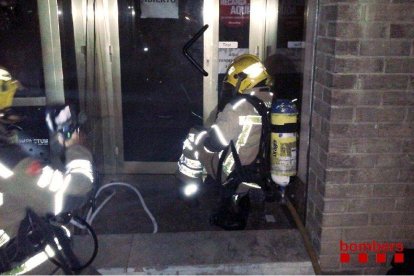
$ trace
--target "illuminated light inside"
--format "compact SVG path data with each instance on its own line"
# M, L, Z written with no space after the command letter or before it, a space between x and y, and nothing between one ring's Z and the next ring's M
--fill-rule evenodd
M292 103L297 101L299 99L296 98L291 101Z
M197 184L193 183L189 183L191 184L187 184L184 188L184 195L188 197L189 197L197 193L199 189Z
M189 21L191 19L187 16L185 16L185 19Z
M149 50L148 46L147 48L146 46L143 50L145 51L143 52L148 52Z
M10 236L2 229L0 229L0 248L4 245L10 241Z
M264 70L264 69L263 65L259 62L257 62L253 64L244 69L243 72L248 75L249 78L255 78L261 74Z
M274 94L273 92L272 92L270 92L270 96L272 96L273 98Z
M53 177L54 172L52 168L48 166L47 166L43 168L42 173L37 183L37 184L40 188L44 188L48 186L50 183Z
M3 192L2 194L0 191L0 208L4 203Z
M62 15L62 11L60 10L58 10L58 14L59 16Z
M197 160L199 159L199 152L197 151L195 151L194 155Z
M250 93L250 95L254 96L256 94L254 90L253 92Z
M207 131L203 131L201 132L197 135L197 136L195 140L195 144L198 145L201 140L207 133Z
M237 102L237 103L233 105L232 109L235 110L243 103L247 100L246 99L242 99Z
M227 146L228 144L228 143L219 127L218 126L214 124L213 126L212 124L212 127L215 131L220 142L223 146Z
M3 179L7 179L14 175L13 171L12 171L4 165L1 162L0 165L0 175Z
M135 10L132 10L131 12L132 16L135 16Z

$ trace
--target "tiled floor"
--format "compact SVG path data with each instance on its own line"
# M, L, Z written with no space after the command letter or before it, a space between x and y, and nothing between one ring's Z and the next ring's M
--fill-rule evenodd
M159 225L159 232L217 231L223 229L210 225L209 220L210 215L217 206L220 193L216 187L205 187L197 203L185 201L180 197L178 187L173 175L124 175L119 177L113 177L107 176L102 179L101 183L108 183L114 181L120 181L132 184L140 191L148 207L153 214ZM116 194L102 210L92 224L98 234L151 233L153 228L152 224L135 193L131 190L126 188L116 188ZM251 210L246 230L281 229L295 228L294 222L290 218L287 209L275 202L263 204L259 201L262 195L258 190L251 199ZM110 187L107 192L102 193L101 200L105 199L111 192Z

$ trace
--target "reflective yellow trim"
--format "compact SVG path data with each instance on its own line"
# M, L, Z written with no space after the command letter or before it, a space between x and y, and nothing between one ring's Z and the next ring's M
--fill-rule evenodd
M94 180L92 164L89 160L83 159L75 159L70 162L66 167L67 171L66 170L66 174L71 174L75 173L82 174L90 180L90 182L93 182Z
M53 177L54 172L52 168L48 166L47 166L43 168L42 173L39 179L38 180L37 184L40 188L44 188L48 186L50 183Z
M220 142L223 146L227 146L228 144L228 143L219 127L215 124L211 126L212 130L213 128L217 135L217 138L218 136Z
M180 173L187 176L191 178L197 178L201 176L202 172L202 170L197 170L191 169L187 167L179 162L178 161L178 165Z
M254 183L242 182L243 185L253 188L257 189L261 189L262 188L258 185Z
M5 91L1 91L0 89L0 109L3 109L11 106L13 101L13 99L18 87L18 82L16 81L0 81L0 85L3 86L4 84L6 89ZM0 88L1 90L1 86Z
M235 103L232 107L233 110L236 110L242 103L246 102L246 99L242 98L244 99L242 99Z
M198 145L200 141L202 138L203 136L207 134L207 131L203 131L201 132L197 135L197 136L195 140L195 145Z
M271 124L276 125L281 125L293 123L297 123L297 114L272 114L271 117Z
M249 115L247 116L239 116L239 125L261 125L262 123L262 117L258 115Z
M4 178L2 179L7 179L14 175L13 171L11 171L8 167L7 168L4 164L0 163L0 177Z
M183 155L182 155L180 159L180 163L183 164L184 164L188 167L192 169L202 169L202 165L200 161L198 160L191 159Z
M54 214L57 215L62 212L63 209L64 197L65 192L71 181L71 175L67 175L63 181L59 191L57 191L54 198L55 204Z
M0 229L0 248L7 243L8 243L9 239L10 241L10 236L2 229Z
M56 192L62 188L64 180L63 178L63 174L60 171L56 170L55 170L53 174L52 180L50 185L49 187L49 191L54 192Z

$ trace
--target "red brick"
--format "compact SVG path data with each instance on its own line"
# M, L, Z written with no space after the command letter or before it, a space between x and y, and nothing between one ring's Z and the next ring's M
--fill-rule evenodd
M325 198L337 199L344 198L366 198L372 196L372 193L373 185L365 183L363 184L327 184L325 188Z
M367 169L354 170L350 172L350 182L353 183L383 183L397 181L398 176L400 171L396 168L365 168Z
M401 152L402 148L402 143L404 142L392 138L384 139L371 139L365 138L363 139L357 139L353 140L352 145L357 153L397 153ZM408 150L410 147L410 143L406 143L404 147ZM413 152L414 150L414 142L413 144Z
M409 56L410 54L411 43L408 41L403 41L395 40L391 41L387 40L368 40L360 42L360 52L359 52L361 56Z
M368 5L366 17L367 21L392 21L398 19L402 21L412 22L414 19L414 5L392 4L387 5Z
M406 89L408 86L408 79L409 79L407 75L392 75L383 74L379 75L362 75L360 76L361 86L362 89L382 89L386 90L393 89Z
M384 60L381 58L337 58L335 62L334 72L341 73L379 73L383 71L384 64Z

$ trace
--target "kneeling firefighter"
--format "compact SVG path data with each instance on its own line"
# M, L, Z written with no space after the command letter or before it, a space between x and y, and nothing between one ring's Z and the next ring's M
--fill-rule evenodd
M63 250L67 244L58 238L61 235L70 236L69 232L62 221L86 202L88 193L92 190L93 182L92 157L91 153L79 143L79 129L72 110L67 106L48 108L46 120L50 133L49 143L56 149L60 147L63 154L55 159L62 163L55 162L51 166L33 158L19 146L16 132L9 127L19 121L20 117L13 113L10 107L12 103L18 84L5 69L0 69L0 273L8 271L13 274L27 272L52 257L59 265L65 265L62 251L71 252ZM71 271L71 267L62 267L67 274Z
M268 175L268 155L270 126L269 117L273 94L266 84L270 77L261 61L254 55L246 54L235 58L228 68L223 84L221 100L224 98L231 99L218 114L214 124L209 129L201 130L192 129L184 142L183 153L178 162L179 172L178 177L184 185L182 188L185 195L190 196L196 192L202 181L203 172L205 172L219 184L222 185L222 192L221 205L218 212L211 217L212 223L228 230L245 229L249 207L248 191L252 188L268 188L259 186Z

